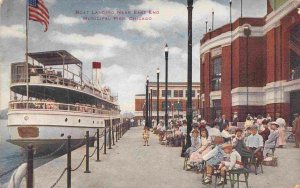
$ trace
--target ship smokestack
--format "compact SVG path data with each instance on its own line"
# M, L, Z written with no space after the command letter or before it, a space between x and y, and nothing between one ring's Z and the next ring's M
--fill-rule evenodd
M101 88L101 75L102 77L101 72L101 62L93 62L93 80L92 80L95 87Z

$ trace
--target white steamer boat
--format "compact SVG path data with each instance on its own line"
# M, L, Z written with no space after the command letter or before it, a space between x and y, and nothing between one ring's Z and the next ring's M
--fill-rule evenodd
M117 97L112 95L110 89L106 87L101 87L101 63L93 62L93 78L91 82L83 78L82 69L82 62L64 50L56 51L29 53L28 56L32 59L31 63L26 64L25 62L11 64L11 99L9 103L8 120L8 125L10 137L8 141L14 144L25 148L32 143L37 153L54 151L66 141L68 135L71 135L72 141L72 145L84 144L83 140L87 130L92 137L95 133L97 128L103 128L111 122L115 124L120 122L120 110L117 101ZM28 71L28 81L27 79L26 70Z

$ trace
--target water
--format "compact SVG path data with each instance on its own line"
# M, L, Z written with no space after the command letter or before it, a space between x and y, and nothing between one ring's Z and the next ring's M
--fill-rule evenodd
M11 169L22 162L25 158L25 153L23 149L7 142L6 141L9 137L7 126L7 120L0 120L0 168L0 175L5 172ZM10 172L9 174L5 176L0 178L0 180L1 184L2 184L8 181L11 174Z
M26 153L24 149L18 146L12 144L6 141L9 137L9 135L7 125L7 120L4 120L0 119L0 176L5 172L6 172L19 165L26 161ZM63 154L60 154L60 155L48 157L49 158L35 159L34 162L34 166L35 168L40 166L52 160L57 157L61 156ZM0 186L8 182L13 171L2 177L0 177Z

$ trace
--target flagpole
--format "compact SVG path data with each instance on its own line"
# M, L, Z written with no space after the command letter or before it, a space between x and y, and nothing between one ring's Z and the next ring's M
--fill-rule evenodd
M26 55L25 53L26 59L26 63L25 67L26 75L26 93L27 101L26 108L28 108L29 96L29 83L28 78L29 80L28 69L29 67L28 62L28 5L29 7L28 1L30 0L26 0Z

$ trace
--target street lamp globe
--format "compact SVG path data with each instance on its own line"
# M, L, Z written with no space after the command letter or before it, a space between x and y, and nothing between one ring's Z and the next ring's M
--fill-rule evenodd
M244 33L247 37L250 36L251 32L250 26L248 25L246 25L242 28L244 29Z
M168 52L169 51L168 46L166 43L165 48L165 52Z
M160 73L160 69L158 67L157 69L157 73L159 74Z
M147 75L146 80L149 81L149 76L148 77Z

